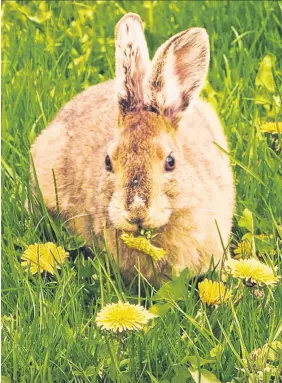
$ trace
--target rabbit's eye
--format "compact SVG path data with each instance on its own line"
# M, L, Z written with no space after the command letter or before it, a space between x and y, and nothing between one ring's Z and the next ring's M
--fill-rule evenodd
M167 157L165 161L165 171L169 172L174 170L175 166L175 160L173 156L171 155L167 156Z
M107 171L112 171L112 165L111 160L109 156L110 155L106 155L105 160L105 167Z

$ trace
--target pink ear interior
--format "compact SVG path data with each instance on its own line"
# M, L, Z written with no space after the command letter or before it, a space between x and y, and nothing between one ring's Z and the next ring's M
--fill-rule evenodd
M177 122L183 113L188 107L192 100L198 96L203 85L207 73L209 62L209 45L208 36L205 30L201 28L193 28L182 32L170 39L158 49L152 63L152 72L150 80L150 96L152 104L157 109L164 115L171 119L173 122Z

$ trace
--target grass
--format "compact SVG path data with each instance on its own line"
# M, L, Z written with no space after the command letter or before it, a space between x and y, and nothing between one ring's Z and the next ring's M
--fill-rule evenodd
M266 365L266 359L261 366L252 360L249 353L267 343L281 340L282 326L281 284L274 288L248 288L234 280L227 280L234 296L231 300L215 308L207 307L199 300L196 283L184 275L156 293L140 276L135 294L123 281L108 253L94 249L94 259L87 258L81 250L81 239L70 236L60 222L48 215L41 202L32 198L29 181L29 148L37 134L51 121L58 109L79 92L114 75L114 26L121 16L130 11L139 13L145 22L146 34L151 54L170 36L191 26L204 26L210 35L212 57L208 81L202 94L218 109L230 143L230 154L236 181L237 204L232 241L234 245L244 237L253 243L253 253L282 272L281 249L282 200L281 135L262 133L265 122L281 122L281 81L282 77L281 2L153 1L68 2L10 1L2 4L2 293L2 382L173 382L279 382L282 361L277 352L269 363L275 372L258 374ZM95 326L95 318L102 305L118 299L141 303L158 311L160 316L144 331L117 336L103 332ZM71 260L55 275L31 276L21 268L20 255L30 243L51 241L71 249ZM26 199L30 201L29 209L24 208ZM259 233L268 236L263 240L258 238ZM201 371L201 381L194 371ZM219 278L210 272L208 278Z

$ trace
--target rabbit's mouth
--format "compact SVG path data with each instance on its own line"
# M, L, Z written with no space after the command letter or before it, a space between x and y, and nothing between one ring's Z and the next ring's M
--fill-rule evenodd
M138 234L142 230L159 230L168 223L172 212L169 206L160 205L160 203L154 203L160 201L153 201L150 207L146 209L142 206L135 206L125 209L123 205L118 198L112 198L109 208L109 218L111 222L115 229L130 233L134 233Z
M136 223L132 223L127 221L123 225L119 225L116 229L127 233L132 233L136 235L140 235L138 234L144 235L144 233L154 232L158 230L160 228L158 227L153 226L149 225L146 225L140 222Z
M153 218L149 217L143 220L139 218L133 219L129 219L126 217L119 215L110 215L110 219L115 229L121 231L128 233L132 233L137 235L144 232L151 232L162 231L162 228L168 224L170 216L170 211L160 220L161 216Z
M120 221L118 225L115 225L115 229L116 229L118 233L122 233L135 234L133 235L137 236L141 235L144 236L148 239L153 238L158 234L162 232L164 227L166 226L167 222L164 223L159 225L153 225L148 222L149 223L145 222L147 221L134 223L126 221L121 223Z

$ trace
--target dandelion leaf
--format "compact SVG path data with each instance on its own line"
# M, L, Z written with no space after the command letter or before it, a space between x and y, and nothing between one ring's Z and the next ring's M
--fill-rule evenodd
M275 91L275 83L273 75L273 68L275 60L275 57L268 55L266 55L260 64L257 76L256 77L255 84L257 87L261 86L267 89L269 92L274 93Z
M171 383L186 383L190 376L189 372L186 367L182 366L175 366L174 369L174 371L176 375L172 378Z
M182 300L184 299L187 292L187 288L186 284L188 272L186 268L180 275L180 276L175 279L164 284L157 292L154 296L154 299L159 300L165 299L174 300Z
M158 303L154 305L149 309L149 312L159 317L164 317L169 310L170 308L170 304L168 303Z
M246 208L243 212L243 216L240 219L238 223L239 226L245 228L250 232L253 233L253 219L252 212Z
M192 368L196 369L206 364L211 364L216 363L216 360L206 359L199 356L192 355L185 357L185 362L189 362L191 364Z
M189 371L195 383L222 383L214 374L209 371L204 369L202 370L198 370L190 368Z

